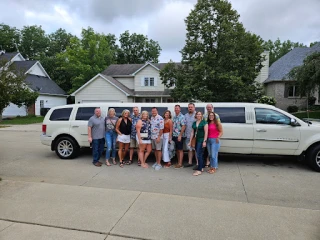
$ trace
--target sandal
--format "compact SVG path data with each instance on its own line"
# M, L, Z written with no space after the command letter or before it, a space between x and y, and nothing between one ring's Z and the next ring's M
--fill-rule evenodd
M207 172L210 174L212 174L216 172L216 169L214 168L210 168Z
M113 166L108 162L110 161L106 160L106 165L109 166Z
M193 176L197 176L201 175L201 171L195 171L193 174Z
M114 157L113 160L113 164L116 165L117 165L117 163Z
M121 161L120 160L119 165L122 169L124 166L123 162Z
M141 162L142 161L138 160L138 166L141 166Z
M127 165L131 165L132 164L132 160L130 160L126 162Z
M205 168L209 168L209 164L207 164L206 163Z

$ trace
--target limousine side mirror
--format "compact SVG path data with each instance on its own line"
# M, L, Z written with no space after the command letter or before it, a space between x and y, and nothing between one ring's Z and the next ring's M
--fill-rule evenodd
M294 126L300 126L300 125L297 121L296 119L292 118L291 119L291 124L289 125Z

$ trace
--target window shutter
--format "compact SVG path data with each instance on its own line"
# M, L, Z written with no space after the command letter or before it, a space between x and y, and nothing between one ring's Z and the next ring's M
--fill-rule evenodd
M144 86L144 77L141 77L141 86Z
M154 86L157 86L157 77L154 77Z
M285 85L284 92L284 98L288 98L289 92L289 87L290 85L286 83Z

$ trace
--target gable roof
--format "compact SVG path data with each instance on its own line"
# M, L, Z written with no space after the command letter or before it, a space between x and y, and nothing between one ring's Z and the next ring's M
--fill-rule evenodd
M11 53L0 53L0 61L9 61L13 58L19 53L17 52L13 52Z
M110 76L125 75L132 75L145 67L149 65L151 66L151 65L159 70L162 70L165 66L168 63L148 63L144 64L113 64L111 65L101 73L104 75Z
M27 74L25 81L33 91L39 92L41 94L63 95L66 95L66 92L62 89L52 80L46 77L29 74Z
M289 72L295 67L300 66L302 65L305 58L309 55L316 52L320 52L320 45L319 43L310 48L304 47L306 48L295 48L279 59L275 62L273 63L269 69L269 74L268 78L263 82L266 83L277 81L289 80L288 77Z
M102 78L121 91L127 96L133 95L133 91L128 88L124 85L115 79L110 76L106 76L102 74L99 73L91 79L81 87L71 94L71 96L75 96L75 94L76 94L87 86L92 82L98 77L100 77Z
M29 60L27 61L14 61L12 64L16 71L25 73L33 66L38 62L35 60L29 61Z

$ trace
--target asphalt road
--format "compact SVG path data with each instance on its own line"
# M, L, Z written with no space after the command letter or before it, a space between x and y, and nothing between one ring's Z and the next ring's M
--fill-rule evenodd
M185 168L177 170L172 168L156 171L151 168L143 169L137 166L136 161L131 165L120 168L117 164L110 167L104 165L100 168L92 166L90 150L84 150L78 158L71 160L61 160L48 147L41 144L39 140L39 128L18 128L0 130L0 176L2 180L0 187L0 220L0 235L18 238L9 234L10 224L16 224L22 236L27 232L26 227L35 228L34 223L43 227L51 226L50 222L35 221L40 216L22 218L20 214L15 215L15 210L10 211L1 206L1 200L12 201L18 201L17 205L22 204L21 199L16 196L21 191L21 196L29 198L28 191L23 190L36 188L35 193L43 194L43 187L50 187L52 191L63 191L68 187L77 193L83 191L115 191L122 190L133 198L132 205L138 197L146 201L146 209L152 200L151 213L157 208L157 199L166 198L166 207L176 201L179 206L190 203L194 206L198 203L201 210L206 212L206 206L214 203L224 205L229 203L230 209L234 207L243 214L242 206L251 206L248 210L270 207L268 214L284 211L291 213L298 211L308 211L303 214L299 212L298 216L312 216L312 219L302 218L294 218L294 214L286 220L290 223L299 225L297 238L291 238L289 233L279 232L263 239L302 239L307 236L311 239L320 239L320 190L319 186L320 174L291 158L220 156L219 171L213 175L205 173L197 177L192 176L192 168ZM75 226L65 227L65 224L51 225L64 231L77 229L89 233L104 233L107 239L118 239L118 236L142 239L165 239L182 238L187 236L174 235L175 227L171 235L156 232L152 235L138 233L133 235L135 228L129 225L133 232L127 232L121 227L117 233L117 226L126 227L130 220L124 218L131 215L125 211L108 231L97 229L88 229ZM216 239L255 239L255 235L250 235L250 219L245 226L246 230L243 235L236 232L234 236L225 234L216 235ZM131 209L131 204L123 201L126 210ZM282 215L273 218L278 219L281 224L284 220ZM37 209L33 199L30 203L31 207ZM262 227L261 231L268 234L269 230ZM213 239L209 236L203 235L201 239ZM153 162L152 156L149 161L150 167ZM137 211L145 208L143 203ZM114 205L106 199L109 206ZM152 220L145 218L147 224ZM212 214L207 217L212 219ZM162 210L157 214L163 214ZM115 197L112 193L110 198ZM139 193L136 197L134 193Z

